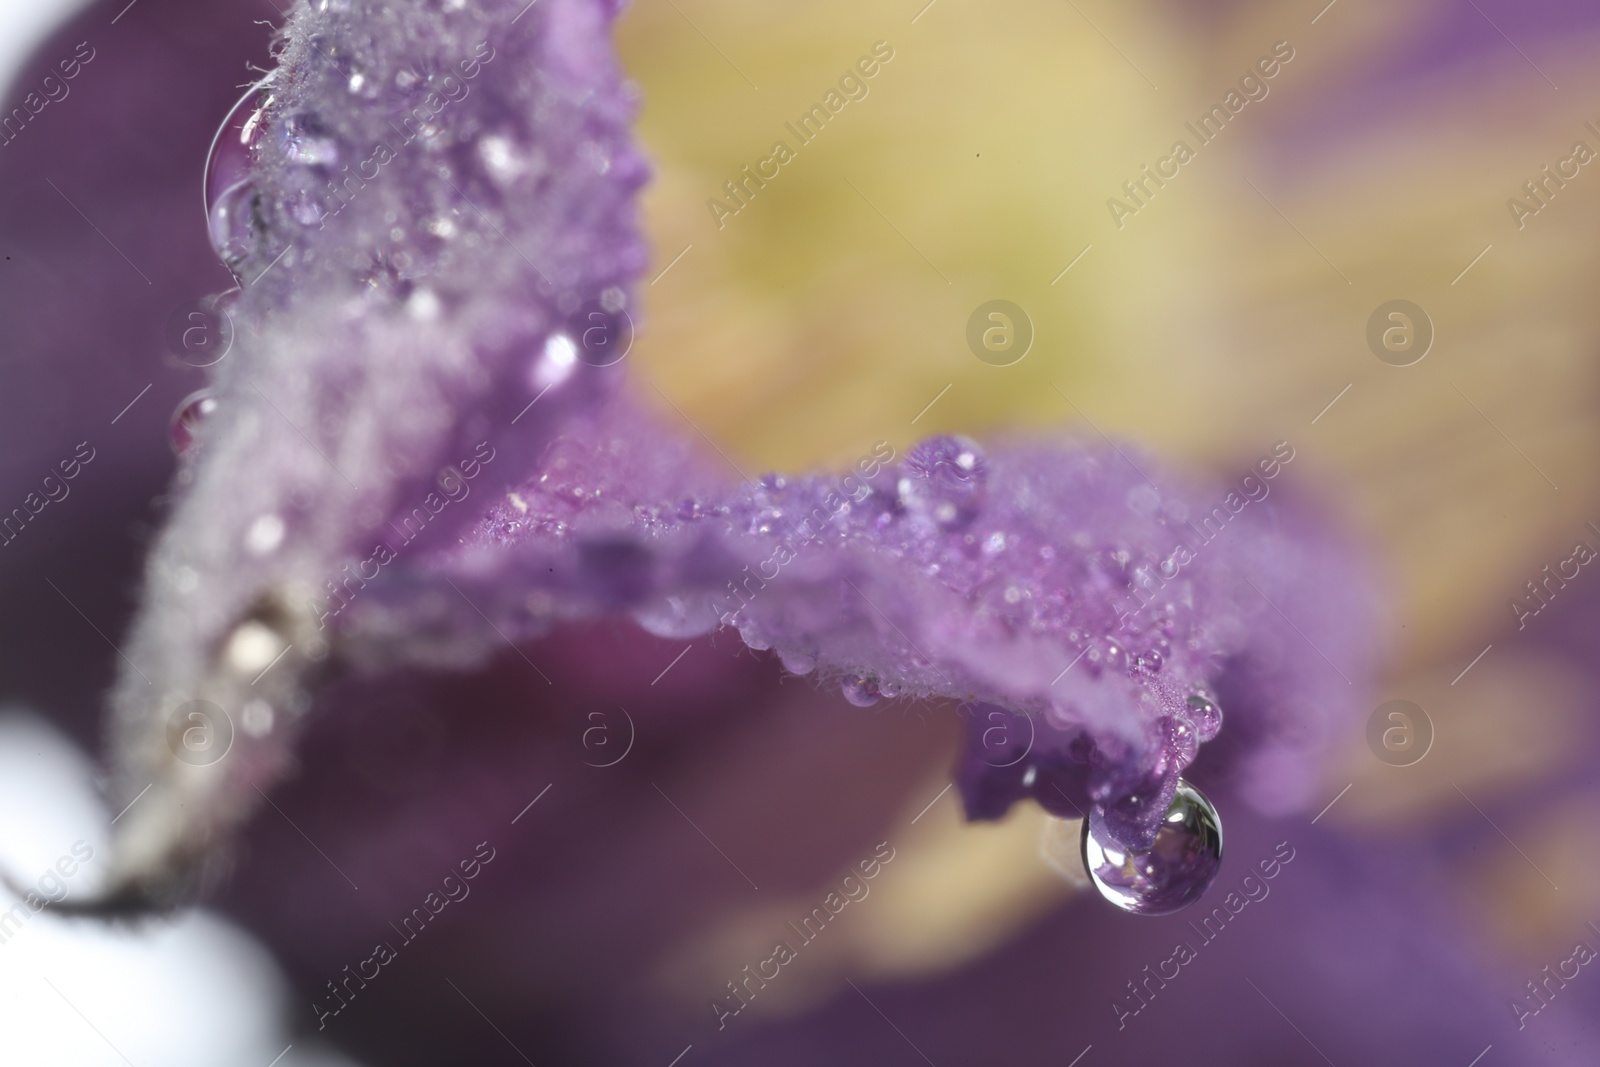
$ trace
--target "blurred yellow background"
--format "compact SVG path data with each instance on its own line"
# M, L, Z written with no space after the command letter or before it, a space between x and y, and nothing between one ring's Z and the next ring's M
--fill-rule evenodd
M623 62L644 93L640 132L658 171L644 203L654 254L636 353L646 377L747 472L847 464L883 437L900 449L928 433L1109 435L1136 441L1177 465L1213 467L1224 478L1281 439L1298 450L1291 479L1371 544L1391 597L1382 693L1417 700L1433 713L1439 739L1425 762L1402 773L1375 763L1357 735L1327 794L1358 781L1336 818L1378 833L1460 802L1456 788L1489 796L1560 766L1584 709L1559 670L1517 651L1509 600L1600 519L1593 459L1600 447L1594 367L1600 328L1590 290L1599 258L1600 176L1584 172L1519 230L1505 201L1570 149L1600 112L1593 38L1510 47L1449 68L1393 69L1445 10L1437 2L1401 5L1133 2L896 3L674 1L636 4L619 25ZM991 941L1068 890L1037 858L1038 819L1029 813L997 827L927 830L890 886L918 863L940 865L941 877L917 879L916 923L863 949L859 966L932 966L907 945L973 927L977 913L1010 917L985 927ZM1464 891L1511 944L1571 926L1600 905L1600 871L1573 863L1556 902L1522 871L1464 871ZM1119 229L1106 203L1189 131L1280 40L1295 52L1254 100ZM1031 353L1014 367L987 366L966 347L967 316L992 297L1020 304L1037 331ZM1366 346L1368 316L1395 297L1421 305L1437 334L1427 357L1407 368L1384 364ZM803 148L787 129L882 40L894 58ZM783 138L797 154L721 227L706 204ZM1449 683L1491 641L1497 646L1458 687ZM932 796L946 768L929 767Z

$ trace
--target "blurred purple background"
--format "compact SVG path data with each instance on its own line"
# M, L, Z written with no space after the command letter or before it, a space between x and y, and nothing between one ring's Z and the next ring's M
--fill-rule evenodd
M1600 1055L1600 976L1585 970L1520 1034L1508 1002L1569 948L1539 945L1519 956L1490 941L1452 883L1479 857L1509 847L1495 827L1595 793L1598 595L1577 591L1524 639L1577 672L1591 713L1584 759L1514 790L1376 834L1252 816L1200 762L1191 777L1223 806L1228 858L1205 910L1284 840L1295 850L1263 901L1251 904L1120 1032L1112 1005L1181 939L1198 946L1189 913L1155 920L1126 916L1081 893L973 962L916 980L843 984L791 1017L739 1016L720 1033L706 1004L721 988L661 994L661 959L754 892L709 838L765 893L806 896L881 841L896 842L929 771L954 761L957 709L855 708L725 638L699 640L657 687L651 681L682 647L617 623L573 628L527 650L555 681L549 689L514 655L472 677L400 676L324 692L302 748L303 767L251 825L218 906L269 946L295 985L293 1027L315 1030L314 1003L482 840L496 849L465 901L452 905L323 1032L364 1064L523 1063L659 1064L735 1064L1050 1063L1080 1063L1405 1064L1498 1064L1592 1064ZM163 324L184 301L232 284L205 240L199 170L215 127L266 55L271 3L146 0L110 26L122 2L93 6L43 45L15 85L33 85L81 39L96 49L65 100L52 104L0 153L0 508L16 505L82 440L97 457L0 555L0 698L45 712L92 752L145 551L173 471L167 421L204 375L163 353ZM1504 50L1507 42L1470 3L1452 6L1325 99L1320 120L1337 129L1444 65ZM1482 3L1482 9L1530 43L1600 23L1593 5ZM638 727L633 752L611 769L580 742L592 711L618 730L623 706ZM1600 947L1600 936L1575 924L1570 936Z

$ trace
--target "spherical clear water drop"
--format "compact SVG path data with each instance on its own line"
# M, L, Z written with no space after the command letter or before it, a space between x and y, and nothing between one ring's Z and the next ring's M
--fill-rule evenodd
M1216 737L1222 725L1223 715L1221 708L1214 702L1205 696L1196 694L1187 698L1186 705L1189 710L1189 717L1201 741L1209 741Z
M1085 869L1102 897L1121 910L1140 915L1159 915L1173 913L1197 901L1212 884L1221 866L1223 840L1219 817L1213 805L1195 788L1179 778L1176 792L1150 849L1131 853L1104 834L1097 811L1084 823L1081 846Z
M193 456L203 423L218 409L219 401L210 391L203 390L190 395L179 403L171 420L169 431L170 442L175 454L182 458Z
M234 106L222 123L213 139L206 165L203 190L209 234L214 250L230 269L256 250L262 236L259 215L259 192L249 178L249 168L257 145L261 142L265 123L265 112L272 99L271 84L274 77L269 74L249 90Z
M877 703L881 695L877 685L873 679L860 675L847 675L841 682L841 691L846 701L857 707L868 707Z

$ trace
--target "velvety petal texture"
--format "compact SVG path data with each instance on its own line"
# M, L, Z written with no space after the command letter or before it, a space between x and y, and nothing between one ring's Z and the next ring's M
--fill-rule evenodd
M125 892L157 894L255 801L283 764L306 669L329 654L313 604L348 558L362 558L374 532L422 507L431 519L423 540L442 543L477 517L452 500L463 460L492 463L491 478L531 466L552 427L601 387L594 367L565 365L561 383L535 377L545 340L589 301L624 307L623 285L645 262L631 206L646 169L626 138L631 105L610 53L611 4L557 0L537 4L301 3L290 18L247 162L250 188L237 197L235 242L224 250L242 289L232 307L236 351L217 368L216 411L200 429L172 519L150 558L144 602L127 650L133 664L114 692L120 787L129 799L150 785L151 793L128 815L119 855ZM169 716L196 699L257 725L239 732L227 761L190 764L176 756Z
M625 407L568 425L524 484L494 506L466 544L439 561L473 600L438 596L444 630L482 609L507 633L540 631L552 617L625 609L659 636L690 637L729 624L754 649L774 649L791 671L834 678L854 704L892 697L947 698L973 705L971 742L960 775L970 817L996 818L1023 795L1066 817L1097 809L1114 837L1141 846L1153 836L1181 773L1226 719L1240 746L1239 786L1262 808L1282 812L1304 803L1316 755L1355 705L1371 663L1374 610L1355 561L1313 513L1273 492L1272 480L1295 455L1287 441L1238 487L1181 479L1127 448L1011 443L989 451L964 437L932 437L900 456L884 441L845 476L712 478L729 464L661 445L669 433ZM372 629L404 632L408 608L386 611Z
M693 636L731 625L753 649L775 649L789 670L835 678L851 701L945 698L972 705L976 734L959 774L970 817L995 818L1024 795L1061 814L1089 812L1113 841L1147 848L1185 768L1228 719L1243 794L1272 812L1303 805L1315 756L1357 705L1373 651L1371 603L1353 561L1328 526L1273 485L1296 450L1285 440L1229 485L1184 478L1129 448L929 438L901 455L882 441L847 474L748 479L686 424L663 423L621 379L632 323L628 288L645 264L632 206L647 169L627 139L631 102L609 48L612 5L585 0L450 6L367 2L303 4L287 22L278 68L223 131L211 183L213 237L242 291L225 299L237 328L237 355L218 366L214 410L196 430L171 522L152 555L144 604L115 700L123 792L151 791L124 826L117 891L139 898L170 893L282 772L315 680L347 666L472 663L563 620L626 612L657 635ZM227 761L186 759L195 708L218 707L229 726Z

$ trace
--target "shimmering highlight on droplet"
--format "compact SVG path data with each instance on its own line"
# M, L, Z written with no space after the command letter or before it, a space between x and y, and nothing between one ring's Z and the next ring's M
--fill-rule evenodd
M1199 900L1220 871L1223 841L1220 821L1213 805L1195 788L1179 778L1176 794L1149 850L1128 853L1103 833L1097 810L1083 826L1082 851L1085 868L1102 897L1122 910L1143 916L1173 913Z
M218 409L219 401L211 392L203 390L192 394L179 403L170 422L169 439L175 454L182 458L190 457L195 450L202 425Z
M1222 710L1217 704L1205 696L1196 694L1187 698L1186 706L1189 710L1191 721L1201 741L1211 741L1220 731L1223 720Z

